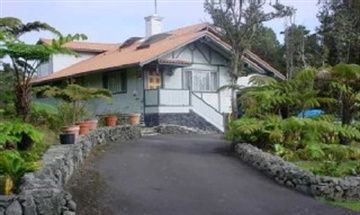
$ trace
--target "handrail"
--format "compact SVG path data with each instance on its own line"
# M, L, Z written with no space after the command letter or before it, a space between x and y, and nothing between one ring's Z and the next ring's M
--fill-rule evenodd
M224 131L224 115L222 114L198 96L192 92L191 96L192 102L192 107L191 109L196 113L202 117L217 128L222 131Z
M218 113L222 115L222 113L207 102L202 98L194 93L195 92L192 92L190 93L196 97L201 100L208 106Z

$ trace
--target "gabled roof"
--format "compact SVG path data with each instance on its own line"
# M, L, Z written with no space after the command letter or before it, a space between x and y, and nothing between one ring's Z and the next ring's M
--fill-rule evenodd
M151 62L172 51L205 37L215 42L227 50L231 50L231 48L228 44L221 40L217 34L213 33L214 29L207 23L202 23L181 28L164 33L164 35L159 36L161 39L146 40L138 38L131 38L122 45L117 45L115 49L114 44L107 46L110 44L104 45L109 48L109 49L93 57L75 64L64 69L56 72L44 77L34 80L33 83L41 83L73 77L80 76L88 73L112 70L126 67L132 65L137 65L142 66ZM282 74L265 62L257 62L261 67L265 67L269 71L273 72L277 75ZM83 46L79 44L83 42L72 42L74 43L67 45L73 47L90 47L89 43ZM254 54L251 54L251 61L261 59ZM101 47L101 45L97 44L91 48L97 47Z
M63 45L66 48L73 50L73 51L86 52L100 53L111 50L115 49L121 44L109 43L100 43L86 42L82 42L72 41L74 42L69 42ZM51 44L52 42L52 40L51 39L47 39L41 38L39 41L39 43L47 44Z

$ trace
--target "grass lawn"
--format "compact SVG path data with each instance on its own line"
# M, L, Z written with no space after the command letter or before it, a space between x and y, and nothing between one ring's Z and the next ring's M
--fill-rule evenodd
M325 203L333 205L337 207L338 207L346 208L357 212L360 212L360 201L331 201L327 200L321 199L319 200Z
M315 173L315 174L328 176L341 177L350 175L348 174L352 172L353 172L356 167L359 163L359 161L357 160L352 160L350 161L346 161L339 163L339 165L330 172L327 172L332 174L333 175L325 174L321 174L321 172L319 171L315 171L318 169L326 162L324 161L299 161L293 162L301 168Z

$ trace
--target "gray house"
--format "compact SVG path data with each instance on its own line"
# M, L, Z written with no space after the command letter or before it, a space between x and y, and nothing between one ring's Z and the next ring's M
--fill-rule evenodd
M39 68L39 77L32 83L40 85L60 82L71 79L85 86L109 89L113 94L113 100L111 104L99 101L92 101L90 109L97 115L103 115L110 112L125 113L139 113L143 115L145 123L150 126L165 123L177 124L206 129L224 130L224 114L231 112L231 95L230 90L224 90L218 91L219 87L230 84L230 77L228 72L231 49L219 36L218 32L207 23L193 25L166 32L161 32L161 18L156 15L145 17L146 23L146 34L145 38L133 37L120 44L113 44L78 42L71 42L64 45L64 46L77 52L79 56L57 55L53 56ZM251 73L257 73L284 78L277 70L251 52L247 52L245 60L247 70ZM239 84L244 86L248 85L248 76L239 79ZM43 39L39 42L48 43L52 41Z

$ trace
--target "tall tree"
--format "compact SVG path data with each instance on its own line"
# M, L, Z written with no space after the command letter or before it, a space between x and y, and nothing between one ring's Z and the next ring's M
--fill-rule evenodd
M12 102L14 96L13 93L13 87L14 81L13 72L11 67L10 64L7 64L5 63L1 66L3 67L0 71L0 108L1 110L2 106Z
M284 50L281 45L277 38L276 34L271 28L261 25L255 35L251 45L251 51L255 53L261 57L263 59L268 62L272 64L272 66L285 74L286 68L284 58Z
M321 9L318 15L318 18L321 24L318 30L320 37L321 35L324 46L325 52L327 54L327 63L331 65L335 65L339 63L360 63L360 1L356 0L320 0Z
M0 30L4 36L3 41L0 45L0 56L8 56L11 60L11 64L14 75L15 82L14 86L15 96L15 107L17 115L24 119L26 121L29 115L31 102L31 81L34 77L37 71L39 65L48 60L51 55L58 53L64 53L73 54L70 50L61 47L62 44L73 40L82 39L86 39L86 36L81 34L71 35L63 37L57 30L45 23L39 22L22 23L19 19L11 17L6 17L4 18L0 18ZM52 45L38 44L27 44L19 40L19 37L29 32L36 31L40 31L42 30L49 31L57 35L59 39L53 41Z
M293 9L285 6L276 1L272 6L274 10L270 12L264 12L264 6L267 1L265 0L205 0L204 8L210 15L214 24L220 31L225 41L229 43L232 48L232 55L229 74L230 74L232 85L235 86L239 77L244 74L244 67L243 58L247 50L249 50L252 42L259 27L263 23L272 19L287 16L293 13ZM232 112L235 117L237 114L237 104L235 87L231 88L232 100Z
M285 42L285 54L286 62L287 78L290 79L294 77L297 72L301 70L307 66L307 63L305 57L305 39L306 35L310 32L305 28L307 27L300 25L292 24L286 28L284 33L285 37L284 36Z

